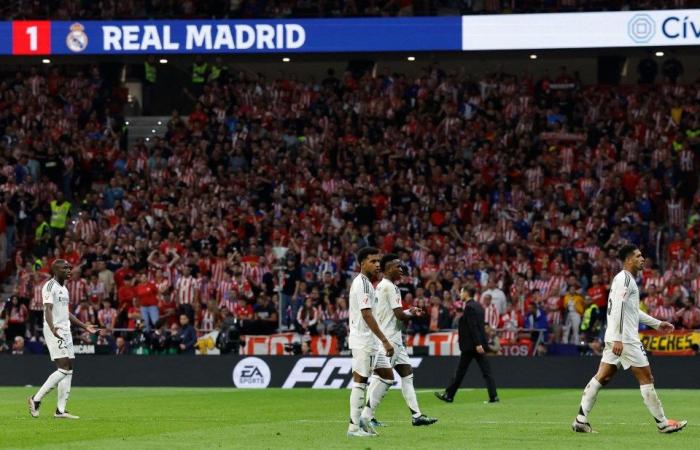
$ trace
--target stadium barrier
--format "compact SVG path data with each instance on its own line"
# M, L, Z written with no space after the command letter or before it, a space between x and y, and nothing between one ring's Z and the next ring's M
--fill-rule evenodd
M154 386L266 388L271 387L296 388L347 388L351 379L351 361L350 357L236 356L203 357L190 355L156 356L101 356L79 355L75 363L75 375L73 380L74 386ZM514 388L582 388L597 369L600 357L544 357L518 358L494 356L490 358L498 386ZM0 385L7 386L41 385L54 366L46 355L1 355L0 360ZM658 388L700 388L700 358L666 356L649 358ZM415 384L417 388L442 388L448 383L456 370L459 357L414 357L410 359L415 371ZM484 386L478 367L474 363L465 378L463 387L480 388ZM612 381L611 387L624 388L636 388L636 382L630 373L622 373Z

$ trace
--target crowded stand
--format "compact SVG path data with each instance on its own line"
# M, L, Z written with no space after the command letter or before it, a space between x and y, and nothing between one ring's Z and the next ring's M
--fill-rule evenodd
M698 0L639 0L635 1L607 0L393 0L347 0L325 1L291 0L106 0L95 2L76 0L35 1L10 1L1 9L5 17L15 20L41 19L68 20L160 19L169 18L187 19L240 18L246 19L263 18L371 17L421 16L476 14L541 13L659 9L674 9L698 7Z
M700 84L693 74L663 72L655 82L621 86L587 85L563 67L537 79L525 73L491 73L478 77L447 71L434 64L415 77L390 72L380 75L326 72L315 82L283 77L272 79L225 69L189 90L197 103L190 111L172 111L165 136L127 146L128 125L123 116L126 88L108 83L96 66L79 70L56 66L3 75L0 84L0 268L15 288L1 310L3 350L21 352L26 343L41 341L41 287L55 258L65 259L75 268L68 287L75 317L112 331L97 337L78 335L75 342L109 345L115 353L194 353L198 336L219 329L219 346L234 352L241 336L297 332L302 347L311 336L334 336L342 352L347 337L349 281L356 272L355 254L366 245L397 253L408 270L399 284L404 304L425 308L427 314L407 324L410 336L454 329L461 313L460 288L476 288L494 344L531 340L543 344L582 344L599 353L610 281L619 268L615 253L622 242L638 244L647 259L641 282L643 307L650 315L688 329L700 328L700 200L696 155L700 146Z

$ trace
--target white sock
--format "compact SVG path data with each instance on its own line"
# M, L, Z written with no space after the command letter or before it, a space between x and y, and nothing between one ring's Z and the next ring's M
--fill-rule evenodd
M656 392L653 384L648 384L644 385L640 385L640 391L646 406L654 418L658 427L661 428L667 426L667 420L661 403Z
M58 370L52 373L41 387L37 393L33 396L34 401L38 402L42 401L43 397L50 392L53 388L57 386L62 379L66 376L66 371L62 369L58 369Z
M413 382L413 374L412 374L402 378L402 384L401 388L404 399L412 414L412 417L416 418L422 416L418 405L417 398L414 387Z
M362 412L362 416L372 418L373 416L369 405L371 397L373 392L376 388L378 384L381 384L380 377L374 373L369 379L368 385L365 398L365 406Z
M71 385L72 381L72 375L73 371L71 369L65 376L58 384L58 398L57 407L58 411L62 413L65 412L66 405L70 392Z
M584 389L580 406L579 413L577 416L577 420L580 422L588 422L588 415L595 403L597 398L598 391L602 388L602 384L594 377L593 377Z
M351 425L359 425L359 421L362 410L364 406L367 383L362 383L354 382L350 397L350 419Z
M371 395L368 395L368 400L362 414L362 418L371 419L374 415L374 413L379 404L389 389L393 384L393 380L389 380L378 377L374 382L375 386L372 390Z

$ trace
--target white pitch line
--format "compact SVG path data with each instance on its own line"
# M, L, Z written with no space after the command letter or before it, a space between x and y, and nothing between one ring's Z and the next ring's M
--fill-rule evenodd
M568 421L490 421L476 421L470 420L468 424L485 425L554 425L569 426L572 424ZM347 423L347 420L333 420L311 419L299 419L290 422L299 423ZM604 425L643 426L649 426L648 422L639 423L619 422L605 422ZM389 423L394 423L398 424L405 423L408 421L383 420L380 422Z
M437 388L433 390L415 390L416 394L423 394L430 393L439 392L442 390L438 388ZM460 389L460 392L465 392L474 391L475 389L470 388L468 389Z

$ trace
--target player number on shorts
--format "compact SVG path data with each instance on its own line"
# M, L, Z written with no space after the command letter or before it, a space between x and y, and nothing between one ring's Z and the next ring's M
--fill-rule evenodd
M66 344L64 339L60 338L58 340L58 348L61 349L66 349Z
M25 32L29 35L29 45L30 51L37 51L38 46L37 39L38 33L37 26L31 26L27 28Z
M607 315L610 315L612 310L612 302L611 297L608 298L607 311Z

